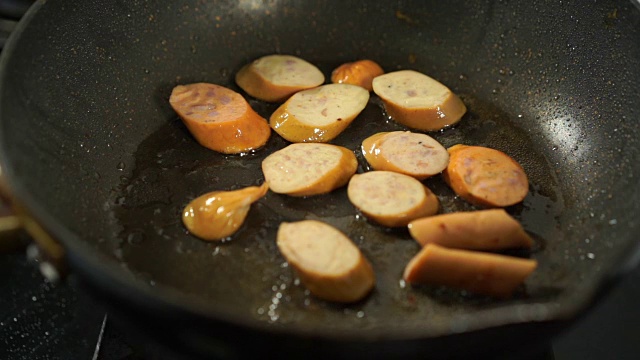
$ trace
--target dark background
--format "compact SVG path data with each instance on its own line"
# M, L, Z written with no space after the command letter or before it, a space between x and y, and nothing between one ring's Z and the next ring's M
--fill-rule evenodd
M83 293L77 279L72 276L63 283L55 286L44 280L37 269L37 264L28 262L23 249L7 254L0 254L0 341L0 359L14 360L87 360L93 358L105 313L97 302ZM613 287L612 291L588 313L552 344L552 353L542 354L535 358L564 360L575 359L592 360L601 359L634 360L639 358L640 348L640 268L637 268ZM114 324L107 319L97 360L147 360L136 353ZM514 354L512 359L528 358L531 354Z

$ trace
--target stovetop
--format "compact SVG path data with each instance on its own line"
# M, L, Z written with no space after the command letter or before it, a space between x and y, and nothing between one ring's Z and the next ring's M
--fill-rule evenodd
M77 279L72 275L62 283L55 285L44 280L35 265L28 261L23 250L7 254L0 254L0 305L0 359L19 360L149 360L136 352L137 345L130 345L97 301L82 291ZM573 359L592 360L601 359L636 360L640 351L640 274L640 267L623 279L599 305L550 345L552 349L536 358L563 360ZM521 358L515 354L514 359Z

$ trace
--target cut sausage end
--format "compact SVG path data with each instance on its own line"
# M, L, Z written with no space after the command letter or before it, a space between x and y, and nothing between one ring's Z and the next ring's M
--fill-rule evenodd
M240 227L243 223L250 209L250 205L265 195L269 189L267 184L265 183L259 187L254 186L232 191L217 191L208 193L200 196L190 202L183 211L182 221L185 226L190 233L203 240L210 241L214 241L221 240L234 234Z
M334 83L339 83L355 85L362 87L368 91L372 91L372 82L374 78L383 74L384 74L384 70L376 63L370 60L361 60L350 63L346 63L341 65L332 72L331 81Z

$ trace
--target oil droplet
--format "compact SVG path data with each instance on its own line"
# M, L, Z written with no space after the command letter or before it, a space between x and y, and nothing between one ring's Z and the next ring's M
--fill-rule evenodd
M117 165L117 170L122 171L126 168L126 164L123 162L119 162Z

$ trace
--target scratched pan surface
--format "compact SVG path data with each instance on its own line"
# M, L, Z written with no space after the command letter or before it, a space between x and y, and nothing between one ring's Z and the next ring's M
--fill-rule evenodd
M102 4L78 1L38 2L3 54L0 84L0 134L3 175L16 196L68 249L71 267L118 311L147 318L147 332L186 333L196 322L201 336L194 355L213 351L202 344L226 333L277 337L282 344L298 335L308 339L379 344L431 340L504 325L546 323L573 318L588 306L607 282L627 263L637 244L639 127L640 89L640 12L628 1L594 3L418 2L231 1L225 2L180 1L161 3L136 1ZM459 143L488 146L505 151L522 164L530 178L531 189L523 203L506 209L537 239L533 251L510 254L538 259L539 267L512 299L501 301L442 288L405 286L400 280L405 263L420 249L405 230L390 230L371 224L348 203L345 188L323 196L298 199L271 193L253 205L246 223L229 241L208 243L190 236L179 222L182 208L193 198L208 191L233 189L262 183L261 160L288 143L274 133L265 148L247 155L221 155L197 145L167 102L174 85L195 82L212 82L240 91L232 79L242 64L271 53L295 54L317 65L327 75L341 63L367 57L380 63L385 70L414 69L435 77L461 96L469 110L457 127L430 134L446 147ZM279 222L318 218L344 231L372 262L377 278L376 290L364 301L350 305L333 305L314 298L306 292L275 247L275 235ZM369 170L359 151L361 140L379 131L406 130L386 117L379 99L373 94L364 112L333 143L347 147L359 156L359 172ZM454 196L438 176L424 182L438 195L444 212L474 209ZM252 106L266 119L277 107L247 97ZM234 341L217 343L222 355L245 354Z

